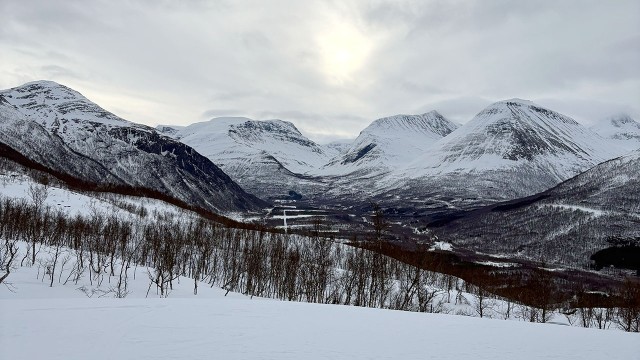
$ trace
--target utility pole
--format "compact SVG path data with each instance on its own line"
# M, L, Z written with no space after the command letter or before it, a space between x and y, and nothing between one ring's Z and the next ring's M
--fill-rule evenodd
M286 210L283 210L283 215L284 213L283 217L284 225L285 234L289 233L287 231L287 225Z

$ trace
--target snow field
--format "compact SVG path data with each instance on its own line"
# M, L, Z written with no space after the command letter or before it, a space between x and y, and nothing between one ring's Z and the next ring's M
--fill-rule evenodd
M144 298L147 286L145 274L138 269L136 279L131 281L132 294L123 299L100 297L89 298L72 286L64 286L56 282L52 288L38 278L38 265L30 267L20 267L11 276L12 290L0 285L0 359L25 359L179 359L430 359L635 359L640 351L638 335L614 331L602 331L564 326L374 309L346 306L326 305L264 300L231 293L225 297L223 290L202 285L197 296L192 295L193 280L181 278L168 299Z

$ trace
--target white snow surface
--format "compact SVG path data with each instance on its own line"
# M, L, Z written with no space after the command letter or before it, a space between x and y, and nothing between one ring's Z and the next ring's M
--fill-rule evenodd
M239 162L243 164L263 161L263 159L271 157L282 165L288 170L295 173L305 173L311 169L319 167L326 163L335 152L315 143L302 135L292 123L280 120L265 120L261 121L240 117L223 117L204 122L196 123L178 130L175 136L182 142L190 146L222 167L237 167Z
M492 202L527 196L550 188L602 162L622 155L628 152L611 141L602 137L568 117L525 100L513 99L496 102L484 109L470 121L436 142L420 156L416 157L414 161L396 171L391 172L378 182L385 192L410 191L419 194L440 188L449 197L455 194L459 198L468 198L471 202L480 200Z
M201 284L197 296L192 295L193 279L179 278L169 298L156 299L152 289L150 298L144 298L147 286L145 269L137 268L136 280L130 280L131 294L122 299L94 296L89 298L74 285L63 285L55 281L53 288L38 278L38 266L20 268L9 276L12 288L0 284L0 358L13 360L28 359L72 360L77 359L296 359L440 359L444 360L549 359L636 359L639 349L638 334L545 324L475 318L463 316L417 313L343 306L288 302L246 297Z
M541 207L547 206L571 210L576 210L591 214L592 216L596 217L605 215L608 212L603 210L599 209L590 208L582 206L577 205L559 204L543 204L545 205L541 205Z
M130 127L152 132L152 128L125 120L107 111L89 100L77 91L52 81L46 81L42 80L28 83L16 88L0 91L0 95L4 96L7 101L18 108L29 118L34 120L51 132L60 136L70 145L87 139L77 139L85 131L93 131L93 123L99 123L106 129L117 127Z
M558 178L558 182L574 175L598 163L625 154L625 150L614 146L609 142L578 123L573 119L537 105L527 100L513 99L494 103L479 113L469 122L436 143L428 153L412 162L402 174L413 178L457 172L469 173L512 168L527 162L542 168L546 168Z
M436 241L430 248L430 250L452 251L453 249L453 247L451 243L440 241Z
M149 220L169 215L178 216L196 216L196 214L163 201L149 198L118 195L107 193L83 193L53 186L46 186L47 195L43 205L49 207L53 210L58 210L67 214L71 217L89 215L95 212L107 215L116 215L123 219L134 220L140 220L137 211L141 208L145 209ZM24 174L10 173L0 173L0 200L4 197L16 200L23 200L30 204L32 200L29 192L31 187L43 187Z
M619 114L605 119L591 127L592 130L605 138L613 141L617 145L630 151L640 149L640 123L639 123L626 114Z
M425 153L436 141L448 135L459 126L448 120L436 111L432 111L421 115L396 115L375 120L368 127L363 130L350 146L321 169L315 172L319 175L343 175L356 172L383 172L399 168Z

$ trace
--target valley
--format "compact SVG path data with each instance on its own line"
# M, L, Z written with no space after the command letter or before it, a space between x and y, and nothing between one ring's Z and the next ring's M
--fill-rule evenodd
M78 192L91 199L91 210L105 199L120 199L108 206L115 222L142 215L146 234L154 228L165 229L167 246L184 237L178 230L193 231L195 218L221 225L234 237L285 238L296 246L290 261L310 247L317 258L309 260L313 264L324 261L320 238L340 260L344 253L371 257L364 266L406 266L474 286L475 296L492 296L555 315L585 306L605 308L620 307L625 280L636 284L640 261L634 253L640 234L640 156L628 140L636 139L633 119L607 122L617 130L602 131L602 136L566 116L524 100L512 99L492 104L462 126L449 121L435 110L421 115L399 115L376 120L351 143L328 147L309 140L289 121L240 118L218 118L184 127L165 125L153 128L124 120L99 107L74 90L45 80L0 92L0 150L5 196L22 198L40 208L33 193L10 183L31 182ZM255 288L245 275L233 275L227 282L211 284L253 296L277 296L266 288ZM365 306L392 307L391 296L375 287L400 274L390 268L374 274L368 291L381 297ZM310 302L324 302L332 298L349 305L354 300L340 288L326 288L331 297L307 298L302 292L295 296ZM265 250L249 241L242 252L246 268L232 270L255 276L251 254ZM333 260L336 273L365 271L356 263ZM88 214L72 202L58 210L80 212L75 221ZM163 210L164 204L172 204L170 213ZM546 323L547 314L534 318ZM46 209L56 209L50 198ZM129 209L130 215L117 215L124 209ZM156 206L149 218L150 203ZM138 198L149 205L138 206ZM18 206L8 202L6 210Z
M593 1L287 0L122 1L0 0L0 360L188 359L261 360L428 360L640 360L640 0Z

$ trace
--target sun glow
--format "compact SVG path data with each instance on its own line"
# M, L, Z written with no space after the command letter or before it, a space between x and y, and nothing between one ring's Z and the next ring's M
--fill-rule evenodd
M330 28L319 36L318 42L323 70L330 80L339 83L343 83L352 80L356 72L362 68L367 59L372 47L371 40L365 36L352 26L345 24L341 24Z

